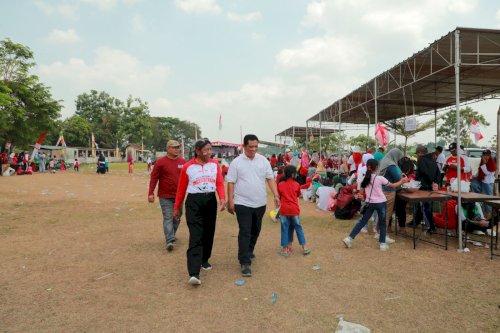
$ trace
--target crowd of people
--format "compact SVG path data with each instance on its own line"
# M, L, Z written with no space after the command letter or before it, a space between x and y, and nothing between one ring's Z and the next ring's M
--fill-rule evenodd
M267 203L266 184L274 196L275 213L281 224L280 256L290 256L293 252L293 235L295 231L304 256L310 253L300 219L299 199L315 202L324 209L332 211L337 219L352 219L358 213L360 218L349 235L342 240L347 248L352 248L354 238L360 233L369 233L368 223L371 218L374 237L378 240L380 249L385 252L395 240L387 235L392 231L392 216L395 212L400 232L405 234L407 227L425 224L424 234L436 232L437 228L444 228L443 216L446 212L451 218L460 214L461 218L468 221L468 231L481 233L492 232L491 207L475 204L463 204L461 210L457 210L457 202L451 199L441 213L435 213L429 203L415 207L415 221L407 222L407 203L396 195L405 182L418 182L421 190L446 190L456 185L459 165L463 181L471 182L471 189L477 193L492 194L496 167L495 161L490 150L484 150L479 167L475 176L462 146L458 149L454 143L448 146L450 156L446 159L442 147L438 147L431 153L425 146L418 146L415 152L416 158L407 156L397 147L387 151L381 147L363 152L356 147L348 154L332 154L328 156L324 153L303 149L299 152L288 149L282 154L265 156L258 153L258 138L251 134L245 136L241 152L225 170L211 150L211 142L207 139L198 140L195 144L195 156L188 163L179 155L180 143L171 139L167 144L167 156L157 160L151 173L148 201L154 203L156 186L163 215L163 227L167 251L172 251L176 246L176 235L184 205L187 225L189 230L189 245L187 250L188 284L201 285L200 271L213 269L210 263L217 217L217 212L227 209L229 213L236 215L239 227L237 256L242 276L252 277L252 261L256 259L254 253ZM224 177L227 184L227 194L224 189Z
M2 176L11 176L15 174L20 175L31 175L35 172L44 173L48 171L54 173L58 170L65 171L69 164L62 158L58 158L57 156L52 156L48 155L44 152L36 152L32 160L27 151L23 151L18 154L4 150L1 154L0 157ZM74 166L77 172L79 164L76 159Z

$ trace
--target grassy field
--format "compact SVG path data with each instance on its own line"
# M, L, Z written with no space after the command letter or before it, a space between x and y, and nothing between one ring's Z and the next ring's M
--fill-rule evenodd
M380 252L372 234L361 234L349 250L340 242L356 221L339 221L316 209L313 204L301 202L303 227L312 253L304 257L295 243L295 254L287 258L278 256L280 225L265 217L256 250L256 260L252 267L254 274L242 287L234 283L241 278L237 258L237 224L234 216L224 212L218 216L211 271L201 273L202 286L194 288L187 284L186 252L189 233L183 219L178 233L179 243L174 252L166 253L158 202L147 204L148 177L145 163L136 163L134 175L127 174L127 164L110 164L110 174L96 175L94 166L82 166L80 174L72 171L0 178L0 261L0 332L7 332L278 332L334 332L338 316L369 327L375 332L500 332L500 259L489 260L489 249L472 247L469 254L456 253L456 241L452 241L448 251L421 242L414 251L411 240L399 237L387 252ZM273 292L278 296L275 304L270 300Z

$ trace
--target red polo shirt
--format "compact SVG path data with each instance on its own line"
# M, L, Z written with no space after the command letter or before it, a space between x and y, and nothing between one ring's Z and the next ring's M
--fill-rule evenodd
M181 156L173 160L167 156L165 156L156 161L151 175L149 189L149 195L153 195L157 183L159 183L158 190L158 197L163 198L175 199L176 196L180 173L183 166L186 162Z

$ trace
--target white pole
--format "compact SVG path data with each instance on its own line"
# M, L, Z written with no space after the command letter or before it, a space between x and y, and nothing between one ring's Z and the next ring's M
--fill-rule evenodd
M460 212L461 208L461 167L462 167L460 163L461 159L460 154L460 95L459 91L460 85L460 44L460 31L455 29L455 73L456 115L456 131L457 171L458 195L457 211ZM462 233L462 221L459 213L458 216L458 233L459 247L458 251L461 252L463 251Z

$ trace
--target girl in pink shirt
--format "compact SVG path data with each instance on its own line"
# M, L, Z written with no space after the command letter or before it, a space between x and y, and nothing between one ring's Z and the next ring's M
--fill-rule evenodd
M378 161L374 159L369 159L366 165L367 170L364 178L361 184L361 190L365 192L367 208L362 217L355 226L349 235L343 241L347 248L351 248L353 240L356 236L366 224L375 211L378 213L379 220L380 234L379 243L380 241L380 250L385 251L389 248L386 242L386 212L387 200L383 192L382 186L397 187L404 183L408 182L407 176L403 174L401 180L395 183L391 183L384 177L379 175L377 170L379 165Z

